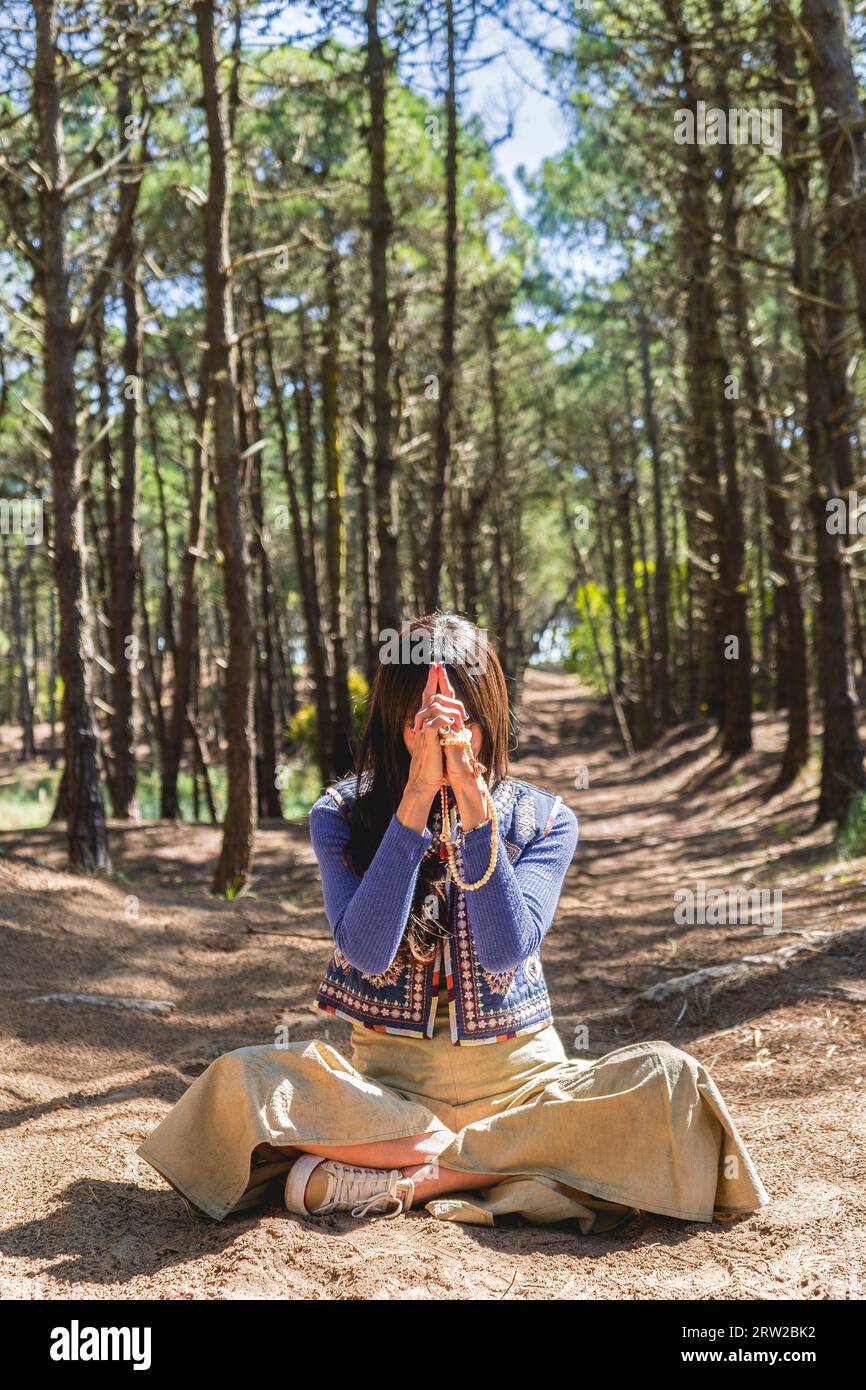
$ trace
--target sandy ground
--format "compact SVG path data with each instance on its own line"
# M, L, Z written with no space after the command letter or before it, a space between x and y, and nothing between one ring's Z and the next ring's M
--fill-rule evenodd
M560 792L581 816L581 839L544 952L557 1026L568 1048L576 1027L592 1018L591 1048L600 1055L630 1039L673 1041L710 1066L772 1198L769 1208L724 1228L644 1214L613 1236L583 1237L576 1226L477 1228L438 1222L420 1211L393 1222L359 1221L340 1215L307 1224L273 1206L217 1224L192 1222L177 1196L134 1151L206 1064L229 1048L270 1041L280 1021L293 1041L321 1037L345 1045L349 1027L311 1006L330 942L305 820L260 828L254 894L235 903L216 902L206 892L219 834L207 827L113 827L114 878L94 882L62 871L63 843L56 830L0 835L0 887L3 1131L0 1295L7 1298L646 1299L862 1299L866 1290L866 1166L864 1162L866 861L838 861L828 830L812 831L816 768L785 796L765 799L783 730L777 720L759 719L756 750L732 772L718 764L709 726L696 726L629 765L606 714L569 676L532 672L514 774ZM710 886L783 889L783 931L775 937L754 924L676 925L673 893L702 879ZM659 1004L637 996L662 981L751 956L733 974L699 983ZM173 1004L166 1013L32 1000L65 992L131 997Z

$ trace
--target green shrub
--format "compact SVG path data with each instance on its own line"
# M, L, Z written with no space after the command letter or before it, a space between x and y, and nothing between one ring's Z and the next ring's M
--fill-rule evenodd
M866 792L858 792L852 801L845 821L840 831L837 842L837 851L840 859L847 860L866 856Z
M15 831L40 828L48 823L53 810L61 774L61 769L50 770L41 762L34 766L23 766L15 771L12 777L0 787L0 831Z
M286 733L289 741L295 745L304 749L311 758L315 756L316 747L317 715L315 704L310 702L300 707L296 714L288 721ZM369 686L365 677L359 671L349 670L348 682L353 714L353 732L356 741L360 739L366 721Z

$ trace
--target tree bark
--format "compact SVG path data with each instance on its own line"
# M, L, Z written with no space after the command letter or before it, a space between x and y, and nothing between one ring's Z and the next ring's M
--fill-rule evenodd
M375 622L371 544L371 513L368 481L369 460L366 442L367 405L364 350L362 342L358 358L358 377L353 436L354 480L357 502L358 556L358 576L360 587L363 628L360 640L363 666L368 684L372 683L378 663L378 658L373 636Z
M330 640L333 659L333 715L330 733L330 762L339 776L353 767L352 730L352 709L348 681L348 666L343 598L345 587L346 560L344 504L344 474L340 436L339 401L339 355L340 313L337 253L333 251L328 254L325 268L326 310L323 328L323 345L321 393L321 414L326 484L326 559Z
M793 554L793 539L788 501L784 483L785 465L767 404L766 389L752 340L745 283L735 243L727 248L726 271L743 375L747 407L757 454L762 468L770 529L771 569L781 582L778 591L781 640L786 678L787 738L776 786L777 791L790 785L806 762L809 750L809 696L807 650L801 586ZM720 155L729 166L728 198L736 198L734 163L729 148Z
M110 787L115 819L138 820L134 716L137 663L134 634L135 596L139 559L139 537L138 524L142 381L142 333L137 236L134 224L141 178L132 178L127 167L121 187L119 225L121 236L118 259L124 324L120 487L113 559L112 612L112 692L111 743L113 763ZM121 146L128 141L128 123L132 115L129 77L122 66L118 78L117 113ZM127 6L120 6L118 18L122 21Z
M289 515L301 601L305 640L316 708L316 759L323 782L327 782L337 771L331 766L328 735L331 723L329 683L323 629L319 601L318 567L311 539L305 536L302 510L289 441L285 407L274 358L272 340L267 321L267 309L261 284L257 278L256 283L260 319L264 325L262 339L273 408L276 416L281 456L289 506Z
M370 104L369 141L370 163L369 191L370 245L370 316L372 325L374 462L378 572L377 620L380 637L384 629L400 632L400 582L397 551L397 527L394 512L395 490L395 467L393 453L393 420L391 390L391 354L387 259L391 228L391 216L387 191L386 137L386 62L378 25L378 0L366 0L367 60L367 82Z
M22 564L12 567L9 544L2 545L3 555L3 565L9 597L14 658L19 670L19 695L18 708L22 737L20 760L25 761L35 758L36 754L34 735L34 716L27 665L26 641L21 598L21 582Z
M819 125L819 145L826 169L829 192L829 210L834 246L829 259L847 255L854 279L861 333L866 343L866 153L866 119L853 62L849 34L848 7L843 0L803 0L799 19L810 41L804 47L808 57L808 69Z
M783 2L775 5L777 65L793 110L793 118L786 123L781 158L787 185L789 223L794 251L793 280L798 291L797 312L804 355L807 402L807 444L811 486L810 506L814 527L818 592L816 644L823 717L823 742L821 784L816 824L832 820L842 823L857 792L866 789L866 774L857 725L857 708L850 661L850 640L845 600L841 538L828 527L827 501L838 494L838 477L831 418L833 401L826 324L821 302L825 287L816 268L815 235L809 197L809 173L793 144L803 142L808 129L808 115L797 110L798 69L789 11Z
M626 628L629 646L628 710L633 739L636 749L645 748L651 740L651 721L645 677L645 656L635 575L635 551L631 515L631 495L637 479L632 475L624 479L620 461L620 441L615 435L611 423L606 421L605 428L615 513L622 543L623 572ZM615 594L611 602L617 602Z
M253 859L255 823L255 768L253 690L255 639L251 602L241 465L236 430L237 381L236 354L230 286L229 214L231 195L231 164L225 96L220 90L216 25L213 0L194 4L207 127L209 168L204 261L207 309L207 337L214 397L214 485L219 540L223 558L224 589L228 619L228 655L226 677L225 728L228 793L221 851L213 883L215 893L236 894L247 882Z
M694 575L691 596L696 605L695 620L702 644L698 657L698 703L723 726L724 716L724 600L719 566L724 532L717 419L714 404L716 390L715 373L706 328L715 309L711 278L711 245L707 205L706 174L700 149L694 145L686 145L679 210L679 238L682 279L686 285L685 320L689 414L686 436L686 488L685 505L693 562L700 561L699 575ZM691 59L688 36L679 41L684 71Z
M654 653L652 667L655 715L664 727L669 727L673 720L670 673L671 665L669 626L669 566L663 501L664 493L664 470L655 404L650 354L650 336L646 313L642 304L638 303L638 340L643 401L644 424L652 467L655 568L653 591L654 627Z
M453 405L457 286L457 130L455 37L453 0L445 0L447 56L445 187L445 275L442 297L442 312L435 463L430 506L431 519L428 546L428 560L425 579L425 609L430 614L439 606L443 550L443 535L452 447L451 432Z
M259 583L258 638L256 645L256 677L255 700L256 724L256 778L258 815L263 818L282 819L282 805L277 779L274 700L274 668L271 612L273 587L269 557L267 552L262 472L262 451L258 450L250 458L250 500L253 528L253 555ZM244 450L256 444L261 437L256 387L256 365L251 337L241 353L243 384L240 409L241 444Z
M192 459L192 488L186 545L180 564L180 595L177 639L175 645L172 703L165 741L165 754L161 771L161 816L166 819L180 819L178 780L188 719L195 649L197 567L204 545L208 499L208 454L207 425L210 388L209 355L204 351L201 360L198 398L193 426Z
M97 755L98 734L90 686L90 652L80 458L76 413L75 362L80 329L72 323L66 241L67 217L61 95L57 67L57 14L55 0L34 0L35 36L34 104L41 174L38 194L41 249L41 287L45 310L43 362L45 414L51 424L50 455L53 496L54 577L58 593L59 621L58 666L64 685L65 803L67 811L67 840L70 866L89 872L109 870L111 866Z

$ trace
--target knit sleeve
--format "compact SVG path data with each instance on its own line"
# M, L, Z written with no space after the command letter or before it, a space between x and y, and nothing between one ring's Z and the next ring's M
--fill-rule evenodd
M499 972L516 968L531 954L538 951L555 913L564 880L578 841L578 817L564 801L549 832L538 836L528 844L513 865L501 842L494 871L487 883L480 889L466 893L467 911L478 960L484 969ZM482 877L489 865L492 842L492 822L488 821L465 833L463 844L464 876L470 884Z
M370 865L360 879L343 861L343 852L349 840L350 826L331 796L324 794L313 806L309 815L310 835L320 868L325 909L337 947L355 968L368 976L388 970L395 957L408 919L421 862L433 835L428 826L420 833L404 825L393 815Z

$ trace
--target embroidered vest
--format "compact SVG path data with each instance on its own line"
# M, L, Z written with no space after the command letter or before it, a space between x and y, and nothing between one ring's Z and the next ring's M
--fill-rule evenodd
M371 977L360 973L335 946L314 1002L319 1008L375 1030L421 1038L433 1036L443 966L447 987L452 1045L492 1043L543 1029L554 1022L540 957L533 953L515 969L496 973L485 970L477 960L466 904L467 893L451 881L447 917L447 935L432 962L419 963L402 946L388 971ZM550 832L562 799L522 780L505 777L492 790L499 823L499 848L514 864L529 843ZM326 789L350 821L355 798L355 775L349 775ZM441 829L441 805L437 801L430 827L435 838ZM466 879L458 838L454 857L461 877ZM369 786L371 773L365 772L361 777L360 794Z

